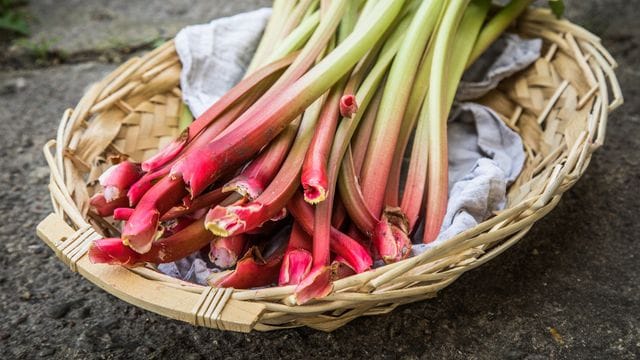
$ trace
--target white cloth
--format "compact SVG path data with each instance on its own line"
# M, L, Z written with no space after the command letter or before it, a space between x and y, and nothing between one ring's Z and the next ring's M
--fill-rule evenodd
M430 247L476 225L491 216L494 211L503 209L506 203L506 190L519 174L524 163L525 155L520 137L505 125L491 109L471 102L465 102L457 105L452 114L448 128L449 158L449 201L443 225L439 237L433 244L415 244L413 253L418 254ZM196 116L202 113L240 79L249 63L270 14L270 8L255 11L215 20L207 24L190 26L180 31L176 37L176 48L183 66L181 84L184 101ZM541 45L540 39L526 40L507 34L494 44L465 75L458 90L457 99L467 101L486 94L504 78L527 67L539 57ZM164 272L189 281L204 282L208 274L217 270L207 269L198 253L175 263L159 265L159 269Z
M183 99L195 117L199 116L241 79L252 58L272 10L267 7L254 11L214 20L207 24L189 26L183 29L176 35L175 44L182 66L180 81Z

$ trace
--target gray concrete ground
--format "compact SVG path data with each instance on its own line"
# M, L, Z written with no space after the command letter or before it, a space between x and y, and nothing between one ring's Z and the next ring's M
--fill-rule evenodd
M27 70L0 71L0 207L4 218L0 223L0 346L3 358L186 358L338 358L498 358L521 359L567 358L636 358L640 353L640 227L638 223L640 176L640 102L634 97L640 93L640 31L638 3L623 1L567 1L568 17L598 33L620 63L618 73L627 103L611 116L606 145L594 155L588 173L564 198L556 210L539 222L521 242L488 264L463 276L435 299L398 308L389 315L358 319L331 334L304 329L265 333L239 334L199 328L160 317L122 302L69 271L35 235L35 225L51 211L47 190L48 172L40 150L47 139L53 138L62 110L75 104L88 84L99 79L116 66L92 61ZM176 1L111 1L45 0L32 2L32 10L39 20L35 36L60 36L58 46L66 52L97 50L120 44L141 44L157 36L168 35L184 24L256 7L268 1Z

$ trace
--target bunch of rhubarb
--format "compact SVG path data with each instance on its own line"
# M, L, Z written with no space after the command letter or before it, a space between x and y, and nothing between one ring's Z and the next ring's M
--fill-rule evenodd
M409 257L413 240L431 242L438 236L447 204L447 163L446 122L463 70L496 39L531 1L513 0L503 8L492 8L489 0L369 0L347 1L275 0L271 17L245 78L186 127L179 137L142 164L125 161L110 167L99 180L103 190L92 197L92 210L101 217L111 218L122 231L114 237L95 241L88 252L93 262L134 266L172 262L198 251L209 256L211 265L225 270L209 280L211 285L238 288L278 285L294 285L298 304L330 294L333 280L369 270L376 259L389 264ZM424 223L424 234L415 234L420 223Z

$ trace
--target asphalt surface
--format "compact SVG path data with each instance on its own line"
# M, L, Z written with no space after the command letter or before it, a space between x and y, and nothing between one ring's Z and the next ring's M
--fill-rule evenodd
M144 311L111 296L67 269L35 235L35 225L51 211L47 187L49 174L40 150L46 141L53 137L63 110L76 104L87 85L108 73L116 65L101 63L101 58L72 65L54 65L26 70L2 70L0 74L0 209L3 216L0 222L0 346L3 358L16 359L45 357L90 359L111 358L339 358L497 358L520 359L609 358L636 359L640 353L640 227L638 220L640 205L640 100L640 27L637 1L573 1L567 1L568 17L600 35L621 66L617 71L627 103L611 115L605 146L596 153L585 176L564 197L557 208L538 223L518 244L487 264L466 274L432 300L404 306L387 315L358 319L330 334L303 328L269 333L240 334L195 327ZM146 1L113 2L112 8L97 1L34 1L34 12L53 15L42 22L60 21L61 8L92 7L118 18L120 11L132 11L125 16L135 19L135 11L144 12ZM266 2L240 1L238 7L224 7L226 13L213 11L202 16L210 17L256 7ZM173 6L185 6L171 0L166 10L172 17ZM64 18L70 31L76 29L72 19ZM110 22L109 17L97 16L94 21Z

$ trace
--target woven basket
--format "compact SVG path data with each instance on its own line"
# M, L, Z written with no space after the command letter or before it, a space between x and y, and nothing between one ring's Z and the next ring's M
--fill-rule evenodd
M565 20L558 20L545 10L531 9L519 19L516 29L521 35L539 37L544 40L543 56L527 69L504 81L480 101L495 110L508 125L522 136L527 156L525 167L518 179L509 189L507 208L474 228L470 229L418 256L337 281L334 292L325 298L302 306L292 305L293 286L248 290L207 287L181 281L162 274L150 267L130 268L92 264L85 255L89 243L112 225L88 213L88 200L109 157L126 155L137 161L145 160L177 135L178 116L181 107L179 82L180 64L171 41L144 56L132 58L90 89L75 108L64 113L55 139L45 145L45 155L51 170L50 190L54 212L38 225L38 234L70 268L110 293L135 305L168 317L207 327L247 332L253 329L262 331L305 326L330 332L359 316L387 313L399 305L433 297L465 272L483 264L503 252L524 236L534 223L552 210L565 192L580 178L590 161L592 152L603 144L608 113L622 103L621 91L613 70L617 64L593 34Z

